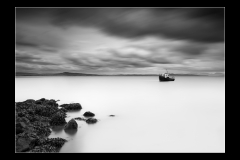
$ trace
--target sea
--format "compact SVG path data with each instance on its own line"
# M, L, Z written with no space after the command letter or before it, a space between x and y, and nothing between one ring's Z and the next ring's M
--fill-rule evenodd
M78 124L78 128L75 132L67 133L61 128L53 128L49 138L54 138L59 137L67 139L67 141L60 150L60 153L154 153L215 152L225 152L225 77L195 76L175 76L175 81L165 82L159 82L158 76L20 76L15 78L15 102L20 102L29 99L37 100L42 98L58 100L59 105L67 103L80 103L83 108L79 111L68 112L66 119L67 122L73 118L80 117L87 111L93 112L98 122L94 124L88 124L84 121L75 120Z

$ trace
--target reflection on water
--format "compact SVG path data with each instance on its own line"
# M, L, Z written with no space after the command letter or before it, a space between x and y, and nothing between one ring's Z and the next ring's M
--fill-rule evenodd
M64 128L65 125L61 125L63 126L57 126L51 127L52 131L56 133L61 132Z
M99 120L95 125L89 125L85 121L77 120L79 129L73 134L66 133L63 129L53 129L50 137L62 137L69 141L61 148L60 152L225 152L225 86L223 77L176 77L176 81L165 83L159 82L157 76L135 77L118 77L30 77L16 78L15 84L15 102L22 101L29 99L38 99L43 98L60 100L58 104L69 103L80 103L83 108L81 111L73 112L68 112L66 120L67 122L73 118L82 117L86 111L90 111L95 114L95 118ZM113 118L108 115L115 115Z
M64 130L66 134L73 136L74 135L77 133L77 129L73 129L75 130Z

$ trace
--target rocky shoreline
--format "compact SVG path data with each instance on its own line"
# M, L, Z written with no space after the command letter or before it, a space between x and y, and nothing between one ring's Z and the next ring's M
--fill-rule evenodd
M98 119L92 118L85 119L80 117L71 119L67 124L66 119L65 121L66 116L66 112L71 111L77 110L81 110L82 106L78 103L64 104L59 106L56 100L50 99L50 100L43 98L37 100L29 99L25 101L21 102L15 102L16 117L16 134L15 138L16 144L16 152L32 152L37 153L35 152L48 153L54 153L58 152L67 140L62 138L47 138L51 133L50 127L65 125L64 130L73 129L77 130L78 126L75 120L83 120L89 124L96 123ZM86 112L85 115L90 115L91 118L95 115L90 112Z

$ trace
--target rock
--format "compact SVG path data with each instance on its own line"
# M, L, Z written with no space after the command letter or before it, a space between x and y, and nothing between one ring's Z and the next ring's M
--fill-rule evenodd
M21 117L17 116L16 121L17 122L24 122L25 124L26 125L27 125L31 122L25 117Z
M46 99L45 98L41 98L41 99L35 101L35 104L43 104Z
M66 124L65 116L62 112L58 112L54 115L53 116L50 121L49 124L53 126L57 125L61 125Z
M37 146L28 152L31 153L54 153L58 152L57 148L53 146L49 145L40 145L42 146Z
M59 148L63 146L63 144L67 141L65 139L61 138L57 137L59 138L54 138L40 139L37 143L38 146L46 145L50 145L54 147Z
M55 102L58 102L52 99L50 100L48 100L44 103L51 106L58 107L58 104Z
M57 137L59 138L53 138L41 139L37 142L38 146L35 147L31 150L28 152L32 152L39 153L37 152L44 153L50 153L48 152L54 153L59 151L60 149L64 144L67 140Z
M38 100L34 102L36 103L34 104L42 104L42 101Z
M51 131L49 127L50 127L48 123L46 123L35 121L37 122L33 122L32 125L33 130L31 130L35 133L36 133L37 136L44 137L48 137L50 135Z
M25 152L31 149L35 146L36 142L37 139L33 137L29 136L25 137L27 136L23 137L21 137L17 139L16 144L16 151L19 152Z
M30 140L29 140L25 138L19 138L16 143L16 152L23 152L29 150L30 148L29 143L30 145Z
M82 106L78 103L72 103L70 104L63 104L59 106L63 108L64 108L69 111L74 110L78 110L82 109Z
M35 103L35 100L31 99L27 99L29 100L24 101L24 103L28 103L33 104Z
M108 115L111 117L115 117L115 115Z
M95 114L89 111L88 111L84 113L83 116L88 117L94 117L95 115Z
M68 110L64 108L61 108L58 110L66 113Z
M43 102L43 101L47 100L44 98L40 98L42 99L38 99Z
M24 127L27 125L23 122L20 122L16 123L16 134L23 133L24 131Z
M73 119L72 119L65 125L64 130L77 129L78 127L78 126L77 122Z
M91 124L93 124L97 122L98 120L94 118L90 118L86 120L86 123Z
M15 135L16 143L16 151L19 152L58 152L60 147L65 143L66 139L47 139L51 132L50 128L52 124L52 126L65 125L66 121L65 119L67 110L63 108L59 109L56 101L52 99L48 100L44 98L37 100L37 101L30 99L23 102L15 102L16 130L16 137Z
M67 141L65 139L61 138L57 137L59 138L47 138L45 142L43 143L47 144L51 144L51 146L53 146L57 148L59 148L63 146L63 144Z

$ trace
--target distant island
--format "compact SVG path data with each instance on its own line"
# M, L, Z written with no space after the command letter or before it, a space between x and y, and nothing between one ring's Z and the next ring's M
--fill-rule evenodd
M105 75L98 74L94 74L78 73L65 72L59 73L33 73L21 72L17 72L16 71L15 76L158 76L158 74L115 74L109 75L105 74ZM216 73L214 74L210 74L206 75L202 74L172 74L170 75L177 76L224 76L224 74L220 73Z

